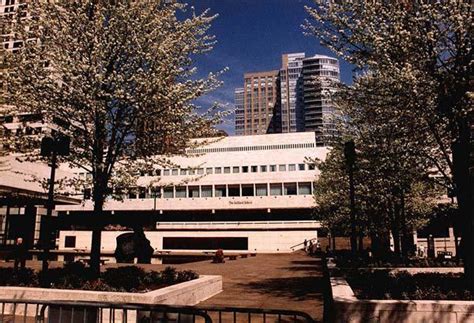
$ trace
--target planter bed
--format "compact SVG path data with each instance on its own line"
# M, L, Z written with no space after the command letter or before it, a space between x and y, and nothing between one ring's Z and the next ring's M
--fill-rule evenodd
M4 286L0 287L0 299L21 299L51 301L72 301L124 303L139 304L157 304L180 305L194 305L222 291L222 277L214 275L202 275L197 279L181 283L151 291L139 293L119 292L111 292L80 290L72 290L45 288L20 287Z
M16 271L12 268L0 268L0 286L43 287L44 283L40 286L40 281L48 281L47 285L52 288L61 289L90 290L112 292L146 292L199 278L198 274L192 271L178 271L171 267L167 267L162 272L152 271L146 271L139 267L135 266L128 266L116 268L109 268L104 272L101 273L99 279L95 279L91 270L82 263L76 262L77 263L67 264L62 268L57 268L49 269L46 273L33 271L32 269L26 268Z
M201 275L199 278L148 292L137 293L121 292L112 292L56 289L48 288L15 287L7 286L0 287L0 301L10 299L24 300L57 301L96 302L118 304L154 304L179 305L194 305L215 295L222 291L222 276ZM150 314L137 311L128 311L126 320L122 311L113 314L115 322L131 322ZM23 318L24 312L24 307L15 307L10 304L4 307L4 314L8 315L15 311L15 315ZM102 322L109 322L110 316L110 311L106 310L100 316ZM35 307L28 307L26 316L31 317L35 317L37 313ZM58 308L51 307L48 315L55 321L54 317L58 316ZM82 319L80 315L82 309L75 309L76 314L75 318L82 322L86 322L86 318ZM95 316L91 316L89 311L87 322L96 322ZM63 309L63 318L72 315Z
M335 322L469 322L474 322L474 304L473 295L465 290L462 284L462 274L435 274L431 272L432 268L428 268L426 273L411 275L407 273L390 273L390 270L367 270L356 273L346 269L340 270L332 263L328 262ZM409 297L420 298L425 296L439 299L437 300L408 299ZM412 286L408 285L414 281L418 281L417 285ZM385 299L390 297L392 298L399 297L404 299ZM354 290L346 278L355 286ZM447 300L447 298L456 298L459 300ZM423 270L421 268L417 268L418 273ZM450 283L457 285L450 287ZM395 283L392 287L389 283Z
M378 259L366 256L356 256L356 257L344 252L338 252L334 257L336 265L340 268L359 268L363 267L372 268L439 268L449 268L458 267L462 268L462 262L455 259L443 259L437 258L433 259L427 258L401 258L393 256L382 259Z
M389 299L412 300L459 300L474 301L474 295L467 290L468 283L463 274L455 273L442 274L429 272L412 274L408 272L392 272L388 270L377 270L373 271L351 271L346 273L345 277L359 299Z

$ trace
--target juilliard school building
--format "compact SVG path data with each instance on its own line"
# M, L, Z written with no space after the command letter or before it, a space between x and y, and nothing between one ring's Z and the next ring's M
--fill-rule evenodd
M311 158L324 159L328 149L316 146L314 132L245 136L236 136L210 140L207 144L198 146L189 150L187 156L171 157L170 167L156 167L152 170L143 171L138 181L136 190L123 193L119 199L109 199L104 206L109 222L120 225L108 226L102 235L102 249L105 254L113 254L116 247L116 237L136 226L145 227L145 234L156 252L191 252L214 251L220 248L228 251L262 253L290 252L305 240L316 238L320 224L314 220L313 184L319 172ZM56 212L62 229L57 242L59 250L79 250L85 252L90 249L91 239L90 223L93 216L93 202L86 197L81 203L56 205ZM79 170L73 170L76 176L85 177L90 176Z

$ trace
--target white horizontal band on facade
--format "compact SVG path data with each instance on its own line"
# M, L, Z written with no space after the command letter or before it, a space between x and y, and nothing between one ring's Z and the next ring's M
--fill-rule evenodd
M187 151L190 154L215 153L220 152L231 152L248 151L271 150L292 149L311 148L315 148L315 143L299 143L295 144L289 144L275 145L253 146L230 147L214 148L191 149Z

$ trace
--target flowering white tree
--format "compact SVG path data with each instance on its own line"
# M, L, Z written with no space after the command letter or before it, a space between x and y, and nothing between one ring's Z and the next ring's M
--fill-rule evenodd
M365 95L374 91L386 98L386 102L401 102L388 106L379 106L386 111L395 110L389 121L394 128L404 129L407 144L411 140L413 147L428 147L425 153L444 175L448 184L451 180L459 211L463 219L462 248L466 274L474 290L474 218L472 214L474 207L474 184L472 168L472 145L470 135L470 128L473 122L472 85L473 66L472 61L472 39L473 29L471 4L466 1L331 1L306 8L311 18L305 24L306 31L318 37L322 43L363 71L378 74L377 81L360 88ZM405 122L411 118L409 125L417 124L417 128L408 129ZM434 150L431 142L436 145Z
M97 275L99 271L101 229L107 224L100 219L106 197L111 192L119 174L129 177L134 174L138 165L154 165L167 162L163 158L159 159L155 155L185 154L185 149L191 145L190 138L214 134L214 126L222 117L217 111L201 114L192 101L219 86L218 73L202 78L195 77L196 70L193 66L193 56L211 50L215 39L207 33L214 16L209 16L207 11L197 14L182 4L157 1L98 1L59 1L52 3L41 1L29 1L27 18L20 10L8 20L13 37L23 41L21 49L15 53L7 54L8 74L7 101L15 107L15 112L41 112L46 120L55 130L72 138L70 161L74 167L81 167L92 174L92 194L95 218L90 220L93 231L91 257L91 266Z

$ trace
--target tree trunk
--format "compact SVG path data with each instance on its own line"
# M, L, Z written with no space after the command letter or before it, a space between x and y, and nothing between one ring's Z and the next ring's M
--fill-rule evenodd
M386 258L390 253L390 231L388 231L384 233L375 233L371 236L372 244L373 242L372 248L374 256L378 258Z
M400 193L400 207L401 229L402 233L401 231L402 236L401 241L401 248L402 254L404 257L408 257L411 250L413 250L413 241L411 232L409 232L406 221L405 202L405 196L403 188Z
M364 250L364 246L363 241L364 236L363 233L359 232L358 243L358 249L361 254Z
M458 140L454 143L452 148L453 156L453 169L454 167L453 177L456 190L457 201L462 231L462 237L460 245L461 255L464 261L464 270L466 277L466 281L470 282L470 289L474 291L474 216L472 212L474 209L474 191L473 187L474 183L473 176L469 171L470 163L470 127L467 117L459 123L459 133Z
M103 209L105 198L105 191L102 187L102 184L96 184L94 187L94 209L92 223L92 237L91 246L90 263L90 267L95 278L100 278L100 267L101 245L101 233L104 225L103 214Z
M355 199L354 178L353 171L353 165L350 165L348 170L349 174L349 187L350 207L350 211L351 231L350 240L352 253L355 254L357 251L357 239L356 222Z
M394 252L396 255L400 256L401 252L400 243L400 210L399 206L396 202L395 205L393 212L394 214L392 226L392 232L394 244Z

